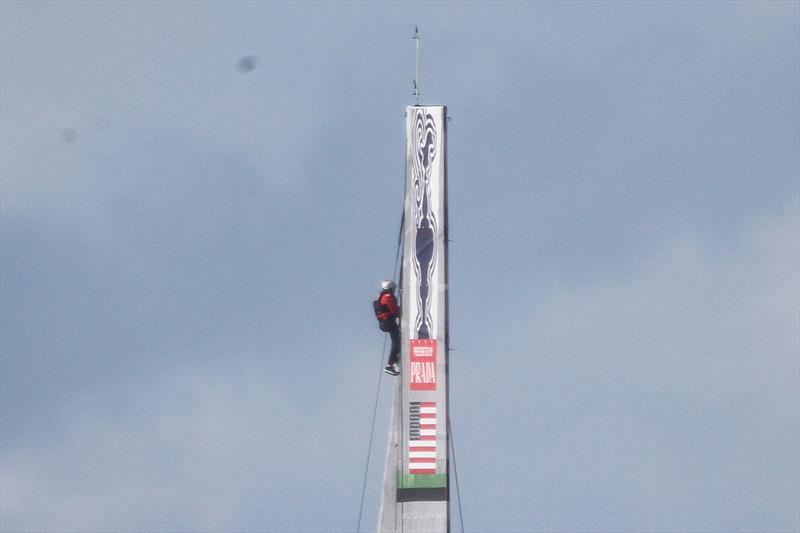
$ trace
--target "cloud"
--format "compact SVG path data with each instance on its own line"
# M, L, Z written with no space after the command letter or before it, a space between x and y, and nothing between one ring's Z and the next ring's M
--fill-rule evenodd
M372 381L360 379L376 369L361 347L326 366L315 376L300 372L307 362L253 359L248 364L234 359L214 366L199 364L173 371L171 375L152 375L149 380L138 380L122 390L110 391L101 387L57 409L64 421L64 430L53 429L47 441L3 451L1 529L5 531L129 531L224 530L305 531L321 529L350 531L358 509L360 475L368 428L368 407L358 400L371 394ZM351 479L340 477L345 465L355 473ZM336 486L336 496L328 494Z
M676 236L634 267L631 274L557 288L545 298L525 294L512 306L514 315L497 319L498 332L471 345L462 338L453 365L453 398L464 499L472 503L480 501L504 519L492 520L467 507L466 526L480 530L749 530L772 531L789 530L798 527L798 348L800 344L798 202L795 197L782 214L752 219L743 227L737 244L726 249L692 236ZM486 448L495 450L490 466L483 460ZM489 470L496 475L478 478L474 473Z
M261 24L250 25L216 16L214 5L200 14L177 6L116 4L103 9L75 4L44 3L37 5L9 5L3 16L2 104L3 108L0 197L4 216L38 216L56 224L78 218L89 218L88 223L99 227L105 223L97 213L107 206L103 203L106 186L130 175L132 170L158 168L179 162L187 165L175 171L193 170L185 154L204 154L216 171L234 155L238 165L252 165L259 176L283 189L307 185L307 154L312 153L317 137L329 127L334 110L326 84L336 68L307 35L313 22L299 12L266 5L245 9L248 20L284 20L265 36ZM242 32L243 42L259 42L259 68L244 77L231 68L239 53L229 34ZM348 31L330 35L325 47L346 46ZM175 24L184 28L188 17L194 30L178 38L173 30ZM288 24L295 18L302 20L301 30ZM156 148L142 139L163 143ZM108 166L121 160L126 166Z
M376 7L367 24L363 6L321 6L313 12L291 4L207 4L203 11L178 4L15 3L3 5L2 65L3 381L1 529L276 530L352 529L349 503L357 508L364 430L368 416L372 370L358 361L375 359L352 338L379 339L367 313L373 285L390 267L396 225L385 214L401 189L401 103L409 100L414 15L408 9ZM797 504L797 199L785 214L739 223L796 187L796 70L797 4L773 2L663 9L654 4L595 9L565 4L494 7L442 5L423 30L423 94L450 106L453 245L453 405L468 529L797 529ZM231 65L244 52L259 57L259 67L243 77Z

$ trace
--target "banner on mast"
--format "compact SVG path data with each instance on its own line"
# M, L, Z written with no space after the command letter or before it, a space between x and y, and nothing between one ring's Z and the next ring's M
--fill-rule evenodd
M406 109L406 180L402 309L403 314L401 331L404 350L402 356L402 382L401 467L397 480L398 501L434 501L447 500L448 459L447 428L447 297L446 106L411 106Z

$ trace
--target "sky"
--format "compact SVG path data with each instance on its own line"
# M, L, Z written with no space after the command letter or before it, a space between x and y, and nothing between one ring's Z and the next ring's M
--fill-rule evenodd
M420 103L447 105L450 239L450 408L458 481L452 505L454 531L494 532L799 531L800 519L800 2L25 2L1 1L0 6L0 531L158 531L349 532L357 529L364 478L367 487L361 531L375 530L391 399L390 379L380 373L387 352L370 307L382 279L393 276L403 191L405 106L413 104L414 26L421 30ZM376 407L375 443L368 446Z

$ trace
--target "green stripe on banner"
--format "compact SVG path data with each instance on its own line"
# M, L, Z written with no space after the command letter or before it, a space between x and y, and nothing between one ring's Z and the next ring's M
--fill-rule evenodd
M398 489L419 488L442 488L447 486L447 474L401 474L398 480Z

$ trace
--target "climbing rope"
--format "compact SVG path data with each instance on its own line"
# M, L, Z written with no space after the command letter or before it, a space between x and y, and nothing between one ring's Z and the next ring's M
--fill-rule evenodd
M373 444L378 403L379 399L382 376L382 368L379 367L378 380L373 408L372 422L367 455L366 459L362 489L361 500L356 531L360 533L364 505L365 501L366 488L368 477L369 466ZM385 356L386 346L386 339L385 337L382 353L382 357L379 362L381 367L383 363L383 356Z
M378 378L373 408L372 421L368 449L365 464L360 505L356 531L360 533L360 529L362 521L369 467L374 439L375 428L383 371L383 362L386 357L386 351L387 339L385 336L384 340L378 373ZM403 209L399 228L396 253L393 272L393 278L397 276L398 264L402 278L402 256L401 252L402 248L404 223L404 209ZM402 291L402 279L398 285Z

